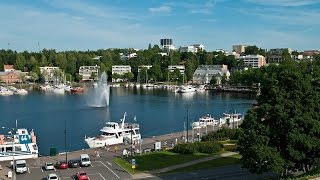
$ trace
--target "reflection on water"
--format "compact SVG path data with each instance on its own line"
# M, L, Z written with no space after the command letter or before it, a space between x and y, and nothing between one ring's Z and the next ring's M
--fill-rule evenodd
M186 120L186 105L189 105L188 116L189 122L194 121L205 114L211 114L216 118L220 117L223 112L229 112L236 111L244 114L254 101L255 96L250 94L216 93L212 91L190 93L183 93L177 94L168 90L160 89L154 89L146 90L140 89L110 88L110 105L103 108L92 108L87 106L86 95L76 95L66 94L63 96L56 96L34 92L22 98L20 96L0 97L0 112L1 116L0 126L11 127L15 127L15 120L18 119L18 126L30 129L34 129L39 143L40 152L48 155L50 147L57 147L59 151L64 149L64 121L67 120L67 129L68 149L73 150L88 148L84 142L84 135L91 136L97 135L106 122L111 121L119 122L122 117L124 112L127 112L127 120L131 120L135 115L141 127L141 132L143 137L147 137L167 133L177 132L183 130L183 125Z

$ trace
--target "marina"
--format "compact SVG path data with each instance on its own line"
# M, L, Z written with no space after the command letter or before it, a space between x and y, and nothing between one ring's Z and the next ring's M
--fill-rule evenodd
M132 120L135 116L139 125L139 130L141 134L141 138L151 137L164 134L168 134L182 131L187 128L183 124L189 124L190 130L192 122L198 121L199 117L209 113L214 117L219 117L225 112L232 112L235 110L244 114L247 110L255 101L255 95L230 93L216 93L212 91L206 91L199 93L174 93L169 89L152 88L152 89L116 87L110 89L110 106L100 107L91 106L95 88L89 89L87 93L75 94L68 93L62 96L50 93L32 91L26 96L8 96L0 97L1 114L3 115L1 126L10 127L14 127L17 119L19 127L23 127L29 129L34 129L37 133L37 140L40 155L48 155L50 152L50 148L56 148L58 152L71 151L90 148L84 140L84 136L91 137L95 137L106 123L111 121L119 123L123 113L127 111L127 119ZM64 146L64 128L65 120L67 131L67 147ZM2 128L0 134L6 133Z

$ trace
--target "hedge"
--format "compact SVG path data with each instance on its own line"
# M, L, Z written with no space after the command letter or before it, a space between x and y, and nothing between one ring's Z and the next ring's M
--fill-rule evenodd
M224 141L229 139L233 139L234 140L238 139L238 130L236 129L232 129L225 127L222 128L215 132L211 132L207 135L202 137L201 140L204 141Z
M222 150L222 144L217 142L196 142L194 143L189 143L179 144L174 147L172 151L177 153L188 154L192 154L197 152L202 153L216 153Z

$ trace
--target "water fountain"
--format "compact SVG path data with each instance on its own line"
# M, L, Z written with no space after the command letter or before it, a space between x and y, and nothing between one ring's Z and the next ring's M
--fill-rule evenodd
M91 94L90 92L88 98L89 102L88 105L92 107L104 107L109 105L110 87L107 83L107 76L105 72L103 72L100 77L98 81L97 85L94 89L93 87Z

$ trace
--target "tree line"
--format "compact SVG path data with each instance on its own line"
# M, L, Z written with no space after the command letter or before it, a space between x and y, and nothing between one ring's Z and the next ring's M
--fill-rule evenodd
M145 50L136 51L133 49L102 49L94 51L66 51L58 52L53 49L44 49L40 52L30 52L26 51L22 52L18 52L10 50L0 50L0 71L3 71L3 65L9 64L14 66L15 69L28 72L32 75L33 79L40 79L44 78L44 75L40 73L39 67L48 66L57 66L71 81L79 81L81 78L78 73L80 66L100 66L100 72L106 72L110 80L111 78L112 65L131 65L133 76L131 74L124 76L130 80L145 80L146 76L154 81L172 81L185 82L190 81L196 68L200 65L213 65L224 64L228 65L228 68L233 68L239 64L233 55L227 56L220 52L210 52L202 51L194 54L192 53L181 53L177 51L170 51L166 57L158 53L164 52L156 45ZM168 67L170 65L185 65L186 70L184 75L182 75L176 71L174 72L169 72ZM137 57L126 60L121 60L119 53L129 54L129 53L137 52ZM141 69L138 75L138 67L142 65L152 65L152 68L148 69L145 68ZM99 56L101 58L94 58ZM61 74L58 71L57 74Z

